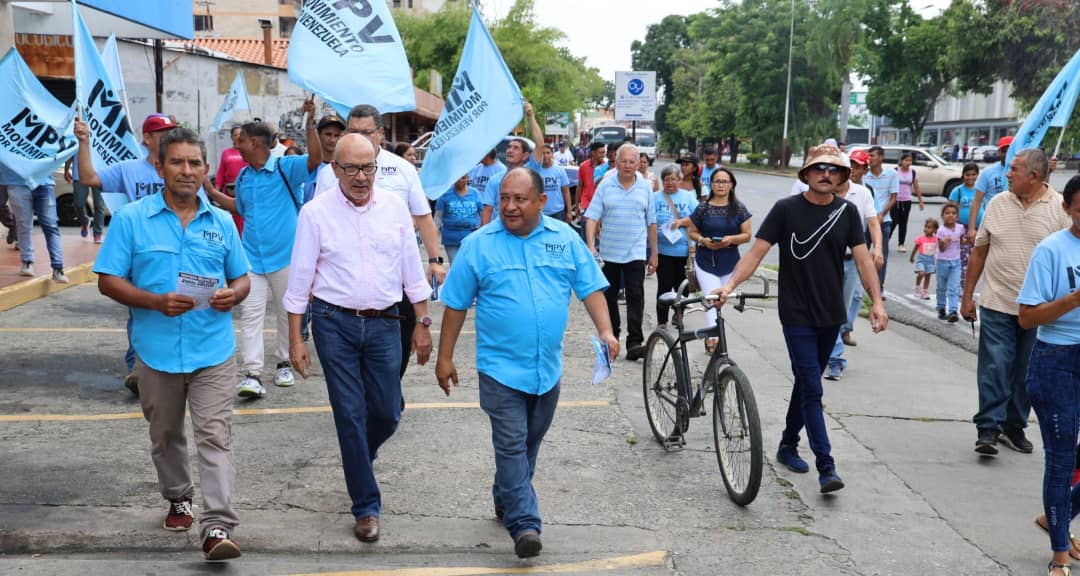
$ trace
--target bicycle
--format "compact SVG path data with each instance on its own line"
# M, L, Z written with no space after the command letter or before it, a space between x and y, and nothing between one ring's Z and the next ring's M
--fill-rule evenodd
M690 419L707 415L704 409L708 393L713 392L712 424L717 459L725 487L731 500L744 507L754 500L760 487L763 464L762 436L758 408L749 379L728 354L724 322L719 310L716 327L687 330L684 326L684 317L688 307L694 304L709 306L718 298L711 295L681 296L688 284L684 281L677 292L670 292L659 296L659 305L672 308L672 324L675 333L659 328L652 332L647 340L643 373L643 389L647 416L654 436L666 450L682 449ZM698 388L693 391L686 343L703 338L718 338ZM729 296L738 312L745 312L747 299L769 299L769 281L764 279L764 290L760 293L734 292Z

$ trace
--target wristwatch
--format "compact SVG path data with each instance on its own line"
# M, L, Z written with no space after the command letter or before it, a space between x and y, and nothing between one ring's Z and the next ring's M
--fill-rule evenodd
M424 327L428 328L432 325L432 320L430 316L423 316L417 318L417 324L421 325Z
M440 256L436 257L429 258L428 262L432 264L442 264L444 263L444 259Z

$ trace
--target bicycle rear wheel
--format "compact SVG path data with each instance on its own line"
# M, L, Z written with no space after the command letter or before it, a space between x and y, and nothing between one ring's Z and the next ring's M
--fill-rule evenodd
M683 370L681 351L676 347L674 338L666 332L654 331L647 340L643 373L643 388L645 408L650 427L657 441L668 448L674 440L679 442L688 425L688 396L689 382Z
M710 365L713 381L713 432L717 458L724 484L731 499L740 506L746 506L755 499L760 487L763 466L762 437L759 415L753 391L748 378L739 367L728 364Z

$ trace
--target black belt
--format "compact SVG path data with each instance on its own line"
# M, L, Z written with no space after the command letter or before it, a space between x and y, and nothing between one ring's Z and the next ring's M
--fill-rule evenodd
M406 317L397 313L397 306L395 305L383 310L371 309L352 309L336 305L316 298L316 300L330 308L355 316L369 318L383 318L397 320L404 320Z

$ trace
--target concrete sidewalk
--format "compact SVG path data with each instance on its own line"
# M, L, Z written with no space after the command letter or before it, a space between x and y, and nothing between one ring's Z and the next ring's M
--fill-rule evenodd
M50 279L51 267L44 235L39 227L35 227L32 236L35 260L34 265L34 277L26 277L19 274L22 262L20 253L13 244L0 248L0 312L4 311L56 292L87 282L96 281L96 277L91 270L100 246L93 243L92 237L84 238L80 237L78 229L61 227L61 238L64 260L64 269L70 280L70 284L57 284ZM0 225L0 233L6 235L7 229Z
M463 385L447 400L434 384L433 366L411 367L402 385L409 404L398 432L381 451L376 473L384 490L383 541L371 547L353 540L338 450L320 371L292 389L272 389L265 400L245 404L233 423L238 474L236 501L242 524L237 534L246 556L229 566L235 575L335 570L413 570L410 575L449 566L476 566L459 574L555 570L577 574L878 574L923 576L943 572L966 574L1034 574L1043 571L1050 552L1046 536L1030 524L1040 510L1042 455L1036 426L1029 430L1037 452L1028 456L1005 450L996 458L984 459L973 453L975 397L974 356L923 332L896 324L877 336L859 319L847 374L840 382L826 382L825 402L838 470L848 487L833 496L819 495L816 476L791 474L773 463L791 385L790 369L773 301L762 312L725 310L731 354L751 379L762 416L767 469L758 499L745 509L729 502L717 470L709 418L692 421L686 450L667 454L653 439L644 415L640 362L616 361L611 380L591 387L591 326L581 305L572 305L560 409L541 453L535 482L545 522L543 555L532 563L514 559L509 538L492 516L489 489L493 466L487 420L478 409L471 313L456 354ZM166 533L159 528L163 512L138 404L120 388L124 311L84 285L0 314L10 376L0 390L0 571L33 574L98 573L146 573L150 565L182 574L202 573L195 535ZM647 331L653 324L654 280L647 284ZM702 346L690 346L696 373L705 366Z

